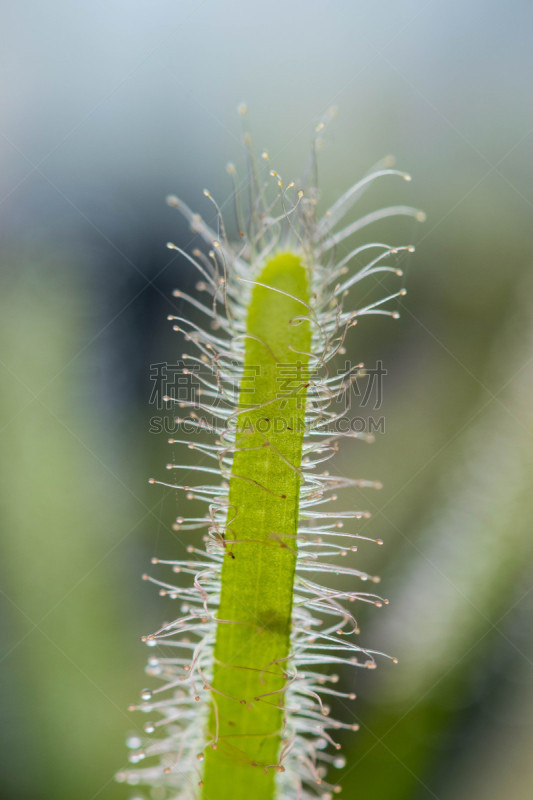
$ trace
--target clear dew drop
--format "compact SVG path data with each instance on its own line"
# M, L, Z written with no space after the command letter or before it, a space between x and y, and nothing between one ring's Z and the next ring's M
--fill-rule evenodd
M126 746L130 749L134 750L140 747L142 743L141 738L137 734L133 734L128 736L126 740Z
M143 701L148 701L152 699L152 691L149 689L143 689L140 696Z

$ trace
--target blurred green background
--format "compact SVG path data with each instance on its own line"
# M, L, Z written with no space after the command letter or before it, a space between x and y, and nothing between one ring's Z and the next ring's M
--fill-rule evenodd
M139 639L167 614L168 603L139 579L153 555L175 557L183 545L170 528L179 500L170 492L146 485L148 476L164 477L165 436L149 434L150 363L177 360L182 346L169 331L166 315L176 309L170 290L195 284L185 262L165 249L166 240L193 247L190 233L163 201L173 191L208 218L213 212L201 192L206 185L222 204L231 196L225 162L243 163L236 105L246 99L256 147L268 147L272 164L288 180L302 171L314 125L332 103L341 108L319 158L323 207L388 152L415 177L411 185L384 184L364 198L363 211L385 202L409 202L425 209L429 220L421 227L385 225L382 236L418 245L409 265L401 321L368 317L352 335L349 357L371 364L381 358L388 371L384 387L385 433L371 446L344 447L338 464L343 473L383 480L384 490L364 499L374 514L365 531L386 540L383 548L362 545L353 562L381 573L389 607L364 613L362 641L399 657L397 667L384 660L376 672L341 677L360 697L354 706L362 731L345 739L344 797L374 800L523 800L533 796L533 638L531 627L533 604L533 409L533 225L533 106L531 102L533 7L525 1L379 2L275 0L266 6L234 0L133 0L86 4L27 0L4 8L0 137L1 291L1 609L2 797L20 800L128 798L112 777L125 761L124 736L141 725L126 709L140 696L146 652Z

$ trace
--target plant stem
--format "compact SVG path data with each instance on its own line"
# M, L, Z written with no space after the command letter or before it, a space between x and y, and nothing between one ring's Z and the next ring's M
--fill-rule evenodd
M216 640L212 701L209 736L214 745L207 747L202 796L207 800L272 800L275 792L274 780L279 757L282 734L284 688L287 682L286 661L288 655L295 565L307 367L312 338L309 321L290 321L306 315L309 291L306 270L298 256L282 252L269 260L259 275L248 310L244 370L240 391L237 441L230 482L226 542Z

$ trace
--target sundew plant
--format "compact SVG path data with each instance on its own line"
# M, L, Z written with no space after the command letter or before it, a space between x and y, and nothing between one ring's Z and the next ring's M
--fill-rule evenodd
M393 246L377 241L360 244L340 258L337 247L378 220L400 214L423 220L422 212L404 205L379 209L343 226L342 220L362 194L382 177L411 178L385 161L345 192L323 215L319 215L315 159L325 123L316 130L309 164L301 181L285 183L265 152L256 160L249 135L245 134L247 176L241 185L235 166L227 166L233 181L237 243L229 242L219 206L212 198L216 231L175 196L168 198L206 245L190 254L169 243L198 273L197 295L173 292L192 313L169 317L187 344L185 373L194 373L201 387L187 401L171 398L178 410L175 460L167 466L176 477L171 482L150 481L177 489L181 510L192 498L205 504L205 514L178 517L173 528L188 539L186 559L153 559L153 574L143 576L175 603L174 618L143 639L154 650L146 671L156 686L143 690L136 709L146 713L145 736L129 737L131 767L117 776L127 784L148 786L153 800L290 800L327 799L340 790L328 773L344 764L335 735L342 728L357 730L358 725L332 717L331 698L347 704L356 697L340 689L337 671L349 667L373 669L380 654L358 644L357 608L362 602L380 607L387 601L373 591L378 578L348 564L343 557L357 549L361 520L370 516L364 509L335 510L338 491L349 487L381 488L377 482L333 475L328 469L342 439L367 440L372 436L344 425L351 388L363 371L360 363L335 369L335 356L343 356L350 331L365 315L399 316L393 300L405 292L402 288L369 304L357 303L360 282L386 272L401 277L397 255L413 246ZM180 461L178 446L191 449L199 457L195 464Z

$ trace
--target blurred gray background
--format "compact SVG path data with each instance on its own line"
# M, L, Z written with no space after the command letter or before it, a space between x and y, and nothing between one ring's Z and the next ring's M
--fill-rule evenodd
M20 800L127 798L112 777L125 761L124 737L143 723L126 710L144 684L145 649L139 642L167 613L167 602L139 580L152 555L175 555L183 545L169 528L179 501L172 492L146 485L148 476L164 477L165 436L149 435L149 364L178 358L182 348L165 319L176 307L171 288L195 284L185 262L165 248L167 239L191 248L192 235L163 200L172 191L209 218L213 211L201 191L207 186L222 205L231 195L225 162L242 163L241 127L235 107L245 99L255 146L268 148L272 164L288 180L302 171L316 122L331 104L340 108L319 157L323 207L389 152L414 178L412 185L381 184L362 208L403 201L424 208L429 218L422 228L383 228L415 239L400 322L370 317L353 334L349 356L370 363L381 357L388 371L383 392L386 430L373 447L344 448L339 459L342 471L384 481L383 491L365 499L374 514L366 531L385 540L384 548L361 547L353 561L381 573L390 606L361 619L364 644L398 655L398 666L383 661L378 672L341 678L360 695L354 710L362 731L345 739L344 796L374 800L524 800L531 795L533 730L532 395L533 375L532 244L533 106L531 102L533 7L525 1L375 2L273 0L268 5L230 0L138 0L83 3L21 1L4 5L2 14L0 151L1 323L1 609L2 797Z

